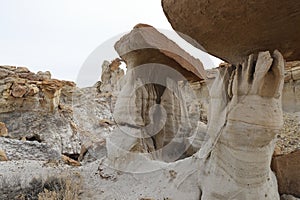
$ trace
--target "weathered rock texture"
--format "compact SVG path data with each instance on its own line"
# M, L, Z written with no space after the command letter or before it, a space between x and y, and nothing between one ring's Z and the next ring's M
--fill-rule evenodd
M276 175L278 180L279 192L282 194L289 194L293 195L297 197L300 197L300 173L299 169L300 161L300 150L295 151L289 154L274 156L273 160L272 161L272 168L274 171Z
M169 67L173 68L182 74L183 74L186 79L191 81L204 80L206 77L206 73L201 62L197 59L193 57L186 52L182 49L174 42L170 40L165 36L149 25L143 24L139 24L134 27L131 33L124 36L115 44L115 48L118 53L122 59L126 62L127 66L136 67L144 64L155 63L165 64Z
M79 137L76 128L72 123L72 112L65 107L60 103L60 99L63 95L64 87L75 87L75 83L51 79L50 73L44 73L40 72L36 74L32 73L26 67L19 67L1 66L0 69L1 78L0 83L0 121L4 122L8 130L7 137L11 139L20 139L45 143L51 148L59 152L71 155L72 154L76 154L80 152Z
M283 97L282 103L283 109L285 112L283 116L284 123L283 127L277 135L276 142L276 146L274 154L273 163L280 158L285 158L284 162L290 163L296 160L300 159L300 155L289 156L292 152L300 150L300 128L299 107L296 102L300 101L297 94L297 85L298 79L296 78L292 79L292 73L298 70L298 60L293 62L287 62L285 68L285 80L282 97ZM288 167L283 167L283 161L280 167L274 167L274 164L272 165L275 172L281 169L281 173L275 175L278 177L279 190L280 194L290 194L299 195L299 193L290 193L286 188L287 183L296 182L300 177L297 173L290 174L291 169ZM200 98L203 99L207 95L208 102L201 100L201 104L204 104L204 110L201 114L201 118L205 123L205 114L203 117L203 113L209 112L205 108L209 107L210 100L209 99L209 94L202 93L204 96ZM200 87L196 88L196 92L205 90L209 91L210 86L204 83L202 84L198 83ZM217 69L213 69L208 74L212 81L217 77ZM228 68L233 66L223 63L225 64L221 64L220 68ZM300 165L299 161L297 165L298 169ZM280 189L285 186L284 190ZM295 188L294 186L289 188ZM277 176L279 175L282 177Z
M224 67L219 69L219 74L214 83L210 91L211 100L209 114L208 134L210 138L206 145L200 149L199 156L205 160L203 167L201 187L202 191L202 199L279 199L276 178L270 168L270 164L275 144L275 136L280 130L283 124L281 104L281 96L283 84L284 63L283 56L276 50L272 56L269 52L260 52L256 61L252 55L241 65L229 68Z
M279 135L278 133L276 146L279 154L287 154L292 152L300 148L300 126L299 119L300 121L299 111L299 107L296 103L300 101L300 94L298 94L298 83L299 79L292 79L291 76L292 72L294 72L298 70L299 61L294 61L292 62L287 62L285 68L285 81L283 89L282 98L282 103L284 114L284 126ZM206 82L196 82L193 84L198 86L193 88L196 93L202 95L197 95L200 102L201 113L200 117L202 122L207 122L206 118L210 101L209 92L211 86L209 82L212 82L217 76L217 69L213 69L208 71L207 70L208 78ZM222 63L219 67L231 67L231 65L226 63Z
M277 49L282 52L285 59L290 60L300 60L300 26L294 26L300 23L300 2L296 0L283 1L279 0L244 1L236 0L225 0L221 1L215 0L211 1L203 0L183 0L179 1L173 0L162 0L162 4L165 14L172 26L182 37L195 46L230 63L240 63L249 55L260 51Z
M121 86L119 85L118 84L120 80L124 75L124 70L120 68L121 62L121 60L120 59L116 59L111 62L111 63L107 61L104 61L102 65L102 70L101 81L99 85L98 86L99 92L104 93L111 93L115 91L119 91Z
M80 136L81 149L79 155L68 155L74 158L78 156L81 163L64 156L62 160L67 164L75 166L75 168L55 162L44 162L61 156L61 151L48 146L47 141L29 141L39 138L21 138L13 139L9 137L0 138L0 159L7 161L0 164L0 180L11 180L16 176L21 178L22 182L30 181L32 177L37 176L47 177L51 174L65 173L71 171L78 176L79 172L83 180L83 187L80 197L84 199L173 199L184 199L197 200L202 198L210 192L209 186L215 193L212 199L228 199L226 195L222 196L215 194L220 187L229 192L234 187L239 193L232 192L227 194L235 199L251 199L248 195L252 195L256 187L265 188L259 184L243 185L252 181L261 179L249 178L254 169L262 172L268 169L260 168L260 163L254 164L249 160L259 158L264 149L260 149L258 154L254 149L258 140L264 137L251 138L258 135L259 129L247 132L247 141L243 141L242 132L235 137L235 142L244 144L243 147L257 153L253 156L247 153L243 154L243 159L249 166L247 180L243 182L241 176L245 174L243 170L228 165L234 163L240 149L245 150L237 144L238 149L230 150L231 145L227 138L237 132L227 131L231 120L227 120L225 128L207 160L205 154L210 151L207 135L207 127L203 122L199 127L195 138L187 138L192 150L186 153L190 155L201 148L203 152L178 161L169 163L152 160L157 154L147 154L145 146L135 145L133 151L144 152L140 154L128 154L126 148L131 149L133 144L146 144L138 143L136 138L126 134L135 132L138 128L116 125L111 114L114 102L111 101L114 95L108 98L95 87L80 89L70 85L65 85L61 91L58 109L72 114L72 127L75 127ZM217 84L220 77L231 80L229 75L222 72L234 73L234 66L228 65L223 65L218 69L211 70L207 72L208 82L199 81L190 83L180 82L176 85L173 80L168 80L168 90L164 95L162 102L169 117L179 120L182 114L177 107L182 104L172 93L178 87L186 104L186 108L189 118L189 123L193 126L199 118L204 122L212 120L207 108L210 107L210 94L214 91L222 91L220 100L229 99L232 103L234 98L227 95L227 85L222 89L217 89L223 84ZM284 115L285 126L279 135L280 147L279 154L273 159L285 157L285 163L292 163L299 158L287 155L297 148L289 142L297 141L295 134L299 134L298 125L299 119L290 113ZM106 156L105 138L109 136L108 142L112 141L120 147L124 148L120 155L124 155L123 159L116 160L121 166L115 170L110 168L118 166L105 161L89 163ZM156 97L150 91L154 93L153 86L148 85L136 91L135 99L141 103L131 105L140 105L146 102L152 103L147 97ZM279 167L282 178L278 178L279 189L284 184L297 180L297 174L285 170L290 168L290 164L287 168ZM175 129L179 126L167 117L167 121L164 131ZM141 110L135 109L138 113L143 115L142 120L150 118L147 109ZM191 87L198 98L193 99L189 95ZM126 74L123 87L127 88L129 79ZM222 185L226 178L229 173L230 182L226 182L226 188ZM170 146L169 152L178 150L178 146ZM268 199L272 192L271 190L262 195L267 194L267 198L263 197L258 199ZM215 98L214 104L229 105L225 102L218 102ZM216 157L225 157L215 165ZM115 133L117 127L122 131L121 136ZM124 173L117 169L127 169L130 173ZM136 97L142 94L145 94L140 101ZM226 172L216 166L225 166ZM287 195L282 198L289 199L295 198ZM212 81L215 90L210 90L211 86ZM235 184L232 179L241 181ZM0 182L0 196L2 191ZM217 176L222 177L218 181ZM269 182L273 181L272 176ZM217 179L217 186L214 185ZM238 98L244 100L248 98ZM49 114L49 118L54 116ZM41 120L41 124L46 122Z
M108 158L99 169L103 177L118 177L112 173L105 173L106 166L138 173L169 170L170 178L169 188L173 188L175 194L183 194L188 191L188 185L197 186L190 195L188 199L203 199L207 200L224 199L279 199L276 178L270 167L275 144L275 137L280 131L283 125L282 104L281 100L284 81L284 61L282 55L276 50L271 56L269 52L260 52L256 59L252 54L242 65L234 66L223 66L216 71L218 75L209 91L211 100L209 105L208 126L208 134L209 138L200 145L200 151L192 157L167 164L163 162L153 161L147 149L139 146L133 150L141 150L139 154L135 154L131 151L138 140L127 133L139 133L134 126L125 128L121 126L119 131L112 134L107 143L108 153ZM130 110L137 108L142 104L130 104ZM151 89L145 90L145 95L150 93ZM138 109L139 114L147 113Z
M132 32L124 36L116 43L115 48L119 55L127 64L127 72L122 90L118 96L114 112L114 117L119 127L110 138L110 143L114 143L108 149L109 158L117 159L123 156L119 151L113 152L113 145L128 152L136 152L150 153L153 159L168 161L173 161L179 158L186 150L187 146L189 146L188 139L197 129L193 130L189 117L189 112L185 100L185 96L192 96L192 90L187 81L199 81L205 79L205 74L201 62L191 56L151 26L139 24L134 28ZM197 128L197 123L199 119L199 111L196 107L189 110L195 113L197 119L193 125ZM121 138L128 142L120 143ZM178 150L178 153L174 152L174 148Z
M48 145L44 143L40 143L36 141L27 141L13 140L5 138L0 138L0 145L2 149L5 149L8 160L35 160L42 161L55 160L59 160L60 158L61 152L57 151L53 149Z

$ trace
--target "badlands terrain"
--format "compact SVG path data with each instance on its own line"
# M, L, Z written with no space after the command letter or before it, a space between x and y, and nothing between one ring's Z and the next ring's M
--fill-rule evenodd
M135 200L218 200L235 199L296 200L300 198L300 48L300 28L299 1L264 0L259 2L232 0L215 1L195 0L162 0L162 9L173 28L183 38L194 46L226 61L215 68L206 70L201 61L191 55L149 24L137 24L132 31L120 38L114 46L119 58L101 63L102 73L95 85L85 88L78 88L74 82L53 79L49 71L33 73L26 67L0 66L0 199L41 200L64 199ZM121 63L126 65L126 74L120 67Z

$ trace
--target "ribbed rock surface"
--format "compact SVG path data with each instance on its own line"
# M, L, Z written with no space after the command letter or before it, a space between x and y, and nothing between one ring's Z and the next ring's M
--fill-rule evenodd
M238 0L214 0L210 1L204 0L162 0L162 4L165 14L172 26L182 37L195 46L228 62L236 64L241 62L251 54L256 54L260 51L268 50L272 51L276 49L283 53L284 58L288 60L300 60L300 25L300 2L296 0L283 1L279 0L242 1Z
M198 102L194 103L194 108L189 109L185 100L187 96L193 97L193 91L188 81L193 82L202 80L206 78L206 74L200 61L192 57L177 45L155 29L150 26L142 24L138 24L130 33L124 36L115 44L115 48L119 55L127 64L127 73L123 81L122 89L117 97L114 113L114 117L120 129L114 132L116 136L110 136L110 142L128 152L147 152L152 153L151 158L170 162L179 158L186 150L189 145L188 137L194 134L199 116ZM114 139L127 137L131 138L131 144L120 144ZM108 155L112 157L123 157L116 152L112 153L113 149L108 147ZM195 120L192 128L190 120L189 111L193 112ZM178 149L178 153L174 153L174 149ZM126 138L126 142L130 140Z

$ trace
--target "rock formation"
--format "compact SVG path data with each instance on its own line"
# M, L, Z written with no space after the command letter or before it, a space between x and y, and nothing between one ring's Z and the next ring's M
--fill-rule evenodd
M128 34L123 37L116 43L115 48L119 55L127 63L127 73L123 80L124 84L120 93L117 97L114 113L114 118L119 126L113 135L109 137L109 144L112 143L108 150L108 157L112 159L117 159L123 156L120 151L114 152L113 146L117 146L128 154L128 152L136 152L151 153L150 158L155 159L169 161L173 161L179 158L186 150L189 145L188 139L196 129L192 130L191 122L185 100L185 96L191 96L192 90L187 81L193 82L202 80L206 78L201 62L188 54L162 34L152 27L144 24L139 24ZM198 115L197 120L192 121L197 123L192 125L196 128L199 118L199 111L196 106L194 114ZM129 143L119 143L120 138L124 138ZM186 86L186 92L181 88ZM174 149L178 149L178 153L174 152Z
M110 93L115 91L119 91L121 86L117 84L121 78L122 77L124 76L124 70L120 68L121 62L121 60L117 58L118 59L113 60L111 63L107 61L104 61L102 65L102 72L100 85L98 87L99 92L104 93Z
M283 194L289 194L294 195L298 197L300 197L300 174L299 170L300 156L300 150L296 150L296 151L289 154L278 155L274 156L272 163L272 168L274 171L278 180L279 193Z
M109 139L117 144L122 143L123 150L111 152L112 148L108 142L108 158L117 154L122 155L111 162L105 161L98 169L107 177L118 177L112 173L105 172L107 166L131 172L163 171L168 170L177 172L168 185L176 195L185 194L188 190L186 184L197 185L189 199L252 199L256 198L263 199L279 199L276 178L270 167L275 144L275 135L279 133L283 123L281 103L281 96L284 79L284 61L282 55L276 50L272 55L268 52L261 52L255 61L253 54L242 65L234 66L225 66L218 69L218 76L214 81L210 93L211 101L209 106L208 131L209 139L202 144L199 152L193 156L179 161L167 164L162 162L155 162L148 156L147 151L141 151L142 154L133 154L128 150L138 140L119 134L113 134ZM134 127L129 127L124 133L134 133ZM274 81L272 85L267 84L270 78Z
M1 88L0 93L0 121L4 123L8 130L6 138L41 142L46 142L53 150L58 152L71 155L76 154L80 151L79 140L79 136L76 130L71 124L72 114L60 106L60 98L65 86L75 87L74 83L52 79L50 74L41 72L34 74L24 67L19 67L1 66L0 69L1 78L0 85Z
M234 68L220 68L220 74L214 83L211 93L210 115L208 127L208 133L210 140L204 148L200 149L199 156L205 160L204 169L203 180L201 184L202 191L202 195L201 199L252 199L256 198L263 199L279 199L276 179L270 168L270 164L275 144L275 135L280 131L283 122L281 104L281 96L283 84L284 61L280 53L277 51L271 56L269 52L260 53L255 61L252 54L243 64ZM268 84L270 80L273 80L273 84Z
M243 199L262 199L279 200L278 189L283 199L297 199L289 195L300 197L299 152L300 130L298 102L299 61L285 63L284 59L291 60L299 57L299 28L293 25L299 23L299 3L294 0L274 3L267 0L260 2L185 0L180 1L163 0L163 6L167 16L175 30L183 31L181 35L196 46L197 41L211 53L232 63L222 64L219 68L205 71L200 61L191 56L153 27L143 24L139 24L116 43L115 48L121 59L103 63L101 81L94 86L82 89L76 87L74 83L52 79L50 72L32 73L25 67L0 66L0 197L8 198L12 195L7 194L13 186L6 183L16 176L20 179L17 190L23 185L32 185L30 177L69 172L72 178L77 177L82 181L83 188L78 195L82 199L186 199L192 200ZM128 66L126 75L119 67L122 61ZM182 35L190 36L195 40Z
M285 1L277 0L264 0L255 2L251 1L227 0L223 1L189 0L178 1L174 0L162 0L162 4L165 14L172 26L182 37L195 46L230 63L240 63L250 54L256 54L260 51L268 50L273 51L277 49L283 54L284 58L291 61L300 59L300 40L299 36L300 32L300 27L295 25L300 24L300 2L296 0Z
M197 59L193 57L186 52L182 49L174 42L170 40L165 36L149 25L143 24L136 25L131 33L124 36L115 44L115 48L118 53L122 59L126 62L127 66L136 67L144 64L153 63L157 63L164 64L176 70L180 73L183 74L186 79L190 81L204 80L206 77L206 73L201 62Z
M39 72L36 74L23 67L0 66L0 73L1 77L0 84L0 148L4 150L9 160L38 160L42 161L53 160L61 160L62 153L75 159L79 157L83 147L87 150L81 155L80 160L85 161L93 161L104 156L106 152L103 140L112 129L111 127L102 127L99 120L112 119L110 109L109 98L104 97L98 92L96 87L81 89L77 88L73 82L63 81L52 79L50 72ZM114 69L116 71L120 70L116 65Z
M31 181L28 177L43 176L68 172L81 173L84 188L79 196L84 199L110 199L114 198L141 199L159 199L163 198L178 199L200 199L201 190L204 191L202 185L206 183L213 184L207 173L211 174L213 170L206 171L212 164L211 157L206 164L202 158L206 151L175 162L167 163L154 160L146 156L147 152L140 155L133 154L123 157L124 166L118 167L133 172L145 172L140 174L132 173L124 173L110 168L116 166L103 160L94 162L93 161L106 157L105 138L109 136L114 136L116 128L125 129L118 124L116 125L111 115L111 100L115 93L111 92L112 97L106 98L106 92L99 93L96 87L80 89L69 84L64 85L60 93L58 109L72 114L72 120L67 122L77 129L80 139L81 146L79 155L68 155L74 158L79 157L80 162L65 156L61 156L61 152L50 146L51 138L41 142L23 138L0 137L0 160L5 161L0 164L0 180L10 179L14 176L19 176L23 182ZM273 160L272 166L278 178L279 189L281 193L300 195L296 193L291 193L291 188L297 189L297 184L291 184L295 186L286 188L286 184L297 183L298 177L296 173L290 173L292 168L298 166L293 164L297 157L289 155L298 148L290 143L295 142L297 138L294 133L300 133L297 127L298 119L292 114L284 114L285 127L282 131L277 145L280 149ZM210 107L210 89L203 80L195 82L179 82L178 86L185 102L190 124L195 124L200 118L203 122L207 121L208 106ZM199 126L197 137L187 139L192 145L192 150L188 149L185 156L190 155L202 148L206 149L207 140L206 136L207 126L202 122ZM170 91L175 89L176 84L171 80L171 86L169 91L165 93L167 102L164 106L169 114L179 112L170 110L175 109L180 99L174 97ZM227 70L233 73L235 66L224 64L219 68L207 71L208 82L215 82L216 77L225 73L218 74L219 69L222 73ZM117 144L132 144L127 134L127 137L113 138L118 140ZM198 98L192 99L189 95L191 87ZM166 123L170 129L178 126L171 121ZM56 116L57 111L51 112L47 109L50 117ZM40 121L40 125L48 125L46 121ZM224 144L224 138L220 137L219 142ZM290 199L294 198L286 195L282 198ZM146 148L136 148L135 152ZM169 152L179 146L171 147ZM223 94L226 96L227 90L223 90ZM66 167L64 163L75 167ZM64 162L56 162L59 158ZM1 127L7 127L2 122ZM211 155L216 155L217 149ZM130 80L130 76L126 77L123 78ZM7 135L10 130L8 125ZM138 94L141 90L135 90ZM13 113L19 113L18 109ZM98 185L102 185L99 191ZM118 191L111 188L119 188ZM291 138L292 133L295 139ZM15 124L20 126L20 122ZM273 165L276 160L277 165ZM230 184L226 186L231 188ZM197 108L197 104L201 112Z
M284 77L284 59L293 61L300 58L299 49L300 41L298 37L300 29L293 27L300 22L300 2L285 2L264 0L259 2L221 1L202 1L186 0L182 1L162 0L162 5L165 13L172 26L185 39L195 46L229 62L235 64L229 68L219 69L223 75L221 80L219 75L215 80L210 93L211 98L208 123L208 134L210 138L206 145L200 149L199 153L203 159L206 155L208 165L214 172L208 169L207 182L203 179L204 185L202 199L229 199L233 198L242 199L278 199L276 180L270 169L270 163L272 156L272 150L275 144L274 139L276 135L280 136L279 132L283 123L283 118L281 98L283 97L284 108L289 110L298 109L293 105L297 102L295 82L297 78L297 68L289 69ZM224 173L235 180L232 186L223 190L219 188L221 184L227 185ZM218 188L205 186L211 180ZM285 85L286 96L282 94L284 80L289 83ZM273 55L267 52L260 52L264 50L274 51ZM252 185L259 184L259 190ZM200 154L206 151L210 153ZM286 34L287 29L291 32Z

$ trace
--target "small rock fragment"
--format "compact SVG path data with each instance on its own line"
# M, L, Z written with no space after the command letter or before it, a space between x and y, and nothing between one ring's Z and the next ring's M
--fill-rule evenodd
M4 137L8 136L8 130L6 126L3 122L0 122L0 137Z
M0 161L8 161L8 159L5 152L4 151L0 149Z
M63 155L62 154L62 158L61 156L63 162L68 165L75 166L75 167L80 166L81 166L81 163L70 158L70 157Z
M24 96L27 92L27 88L28 87L24 86L18 84L14 84L12 90L13 88L12 92L12 96L18 98L20 98Z

